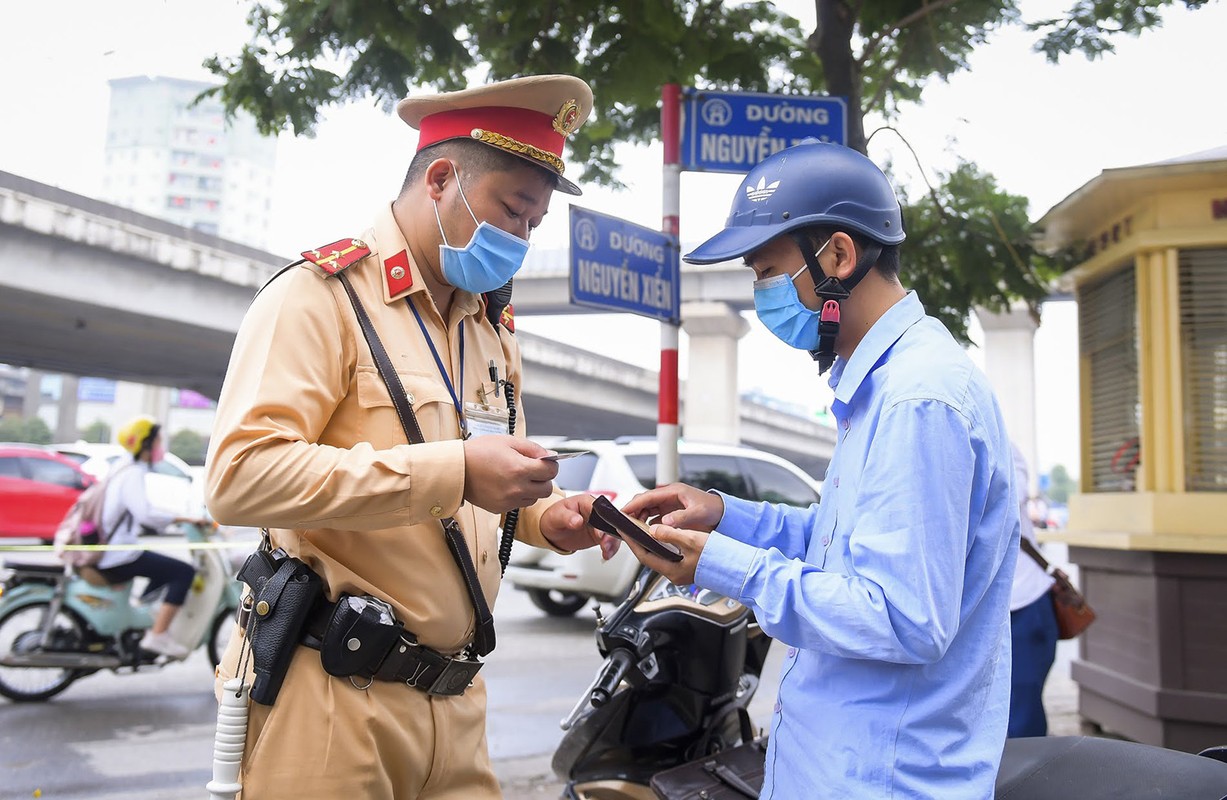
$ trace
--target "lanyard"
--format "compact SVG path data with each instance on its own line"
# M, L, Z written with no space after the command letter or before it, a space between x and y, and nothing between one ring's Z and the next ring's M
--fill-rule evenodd
M407 303L414 315L421 330L445 385L451 397L456 413L461 432L461 440L469 438L466 421L461 403L438 352L430 336L419 312L410 299L406 298ZM460 395L463 396L464 370L464 328L462 320L459 324L459 345L460 367L459 381Z

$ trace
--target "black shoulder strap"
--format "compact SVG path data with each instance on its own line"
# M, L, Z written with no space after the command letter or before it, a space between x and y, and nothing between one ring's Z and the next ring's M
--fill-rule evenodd
M335 276L340 280L350 300L377 367L386 385L409 442L418 445L425 440L406 393L367 313L346 274L339 273ZM476 613L476 621L473 647L479 656L485 656L495 648L495 631L492 614L480 585L473 562L462 532L453 517L441 520L449 549L461 572Z

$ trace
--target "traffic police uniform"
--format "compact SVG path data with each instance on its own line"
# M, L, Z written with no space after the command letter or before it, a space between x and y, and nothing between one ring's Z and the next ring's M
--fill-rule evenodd
M499 586L498 515L464 502L464 453L457 411L425 337L407 303L416 308L466 410L487 405L506 420L507 404L489 369L492 361L501 378L521 387L521 356L509 323L491 325L482 297L456 289L449 319L441 319L389 205L361 237L305 252L306 263L269 283L256 297L239 331L218 408L208 462L209 506L217 519L270 527L273 544L304 561L322 576L329 601L343 592L384 598L420 643L450 656L462 650L474 636L475 612L458 566L449 552L439 520L453 515L459 524L491 607ZM485 736L486 692L480 674L461 696L436 696L395 682L336 679L322 670L318 651L299 646L274 705L251 704L242 782L246 798L478 798L502 796L491 768ZM561 176L562 142L591 111L588 85L569 76L541 76L401 102L401 116L421 132L418 148L457 136L472 137L526 158L559 175L559 190L579 192ZM342 270L348 275L398 372L427 442L410 446L341 283L330 274ZM550 548L539 529L540 514L562 495L558 492L521 511L517 539ZM218 670L218 686L237 671L243 639L236 634ZM515 434L524 436L526 425L520 413Z

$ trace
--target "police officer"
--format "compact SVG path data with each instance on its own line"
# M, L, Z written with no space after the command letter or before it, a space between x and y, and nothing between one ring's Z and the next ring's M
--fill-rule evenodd
M256 297L238 334L219 404L208 460L209 509L220 523L271 527L272 543L316 570L329 602L344 593L383 600L417 643L444 659L462 657L479 627L474 602L439 522L455 518L476 571L481 595L492 605L499 586L499 516L520 508L516 537L530 544L567 552L600 544L609 558L617 546L586 525L592 498L563 498L551 483L558 470L543 448L527 439L519 400L522 378L513 320L496 295L522 265L529 236L545 215L553 192L580 193L563 174L562 145L590 114L592 92L582 80L569 76L536 76L399 102L398 113L420 136L400 194L364 234L304 252L304 263L271 281ZM321 669L321 652L299 646L273 705L252 704L243 767L244 795L257 798L499 798L485 738L486 691L480 673L460 693L434 692L417 680L339 679ZM349 281L386 351L426 441L411 445L340 277ZM243 644L237 635L219 668L219 682L235 674ZM322 186L321 197L345 200L343 177Z

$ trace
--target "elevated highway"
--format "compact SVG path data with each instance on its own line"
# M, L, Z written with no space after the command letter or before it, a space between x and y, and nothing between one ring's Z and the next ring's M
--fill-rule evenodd
M211 397L218 396L235 334L255 290L289 259L0 171L0 362L44 370L193 389ZM657 412L657 373L561 343L522 333L519 337L531 385L524 399L533 433L610 438L623 434L654 434ZM738 411L741 441L787 457L820 478L834 446L835 431L815 421L744 401ZM516 306L518 315L573 313L583 310L569 304L565 258L545 250L516 278ZM687 300L719 301L735 309L748 307L750 296L741 266L685 272L682 291Z

